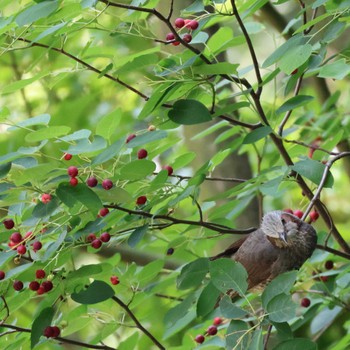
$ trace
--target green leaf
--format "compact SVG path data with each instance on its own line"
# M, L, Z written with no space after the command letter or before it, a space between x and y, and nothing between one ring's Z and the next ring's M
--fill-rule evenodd
M79 202L88 208L93 214L97 214L97 213L103 206L102 202L95 192L89 188L84 184L79 184L76 186L72 186L67 183L61 183L56 190L56 194L59 199L65 204L69 207L73 207L77 202Z
M35 82L40 79L49 74L50 73L44 72L42 72L36 75L31 78L19 80L9 84L4 87L2 91L2 94L7 94L12 93L18 90L22 89L27 86Z
M243 266L239 263L226 258L215 260L210 262L209 266L211 278L212 283L221 291L225 293L229 290L233 289L238 292L241 296L245 293L248 287L247 278L247 273Z
M143 179L150 175L154 172L156 168L156 164L153 162L149 160L143 159L139 160L136 160L129 163L124 166L120 169L120 179L129 180L131 180L130 181Z
M293 48L293 50L288 51L280 60L278 65L281 70L288 75L292 73L295 69L299 67L303 64L308 60L312 53L312 47L309 43L305 45L301 45Z
M184 266L181 271L177 279L177 287L180 289L188 289L194 287L198 287L202 282L209 270L209 260L205 258L200 258Z
M270 320L274 322L285 322L291 320L295 315L297 305L291 300L291 295L279 294L270 300L267 305L266 310L268 314Z
M262 329L255 329L255 330L252 336L251 343L250 341L249 346L247 349L248 350L259 350L264 348L263 343L263 339Z
M9 172L11 169L12 164L13 163L10 162L6 163L2 165L0 165L0 179L5 177Z
M16 17L16 22L18 26L22 26L33 23L34 22L42 18L43 18L47 17L57 9L59 5L59 1L44 1L44 2L30 6L22 12Z
M229 325L226 332L226 349L234 350L232 349L246 350L248 347L249 338L250 334L249 329L250 328L246 322L239 320L232 320Z
M104 163L108 161L118 155L125 143L125 141L123 140L118 140L112 144L100 153L93 159L92 164L92 165L96 165Z
M221 315L226 318L232 319L237 318L241 318L247 315L247 311L244 310L235 306L231 299L228 295L224 295L220 301L220 304L219 304Z
M206 286L205 286L203 290L198 299L197 306L197 310L196 312L198 317L202 317L205 316L211 312L212 312L216 304L221 293L220 292L211 282Z
M313 342L309 339L303 338L296 338L288 340L282 342L272 349L275 350L301 350L299 349L306 350L316 350L318 349L317 344Z
M101 264L88 264L90 265L85 265L76 270L69 273L67 277L67 279L77 279L87 277L98 274L102 272L102 269Z
M64 152L74 155L90 153L95 152L97 152L105 148L106 148L107 144L106 140L102 137L98 135L95 135L93 142L87 139L83 139L78 141L75 145L70 146L67 150L64 150Z
M131 148L142 146L146 144L151 142L158 141L167 137L168 135L167 131L161 130L155 130L157 131L153 131L145 133L134 138L126 144L126 147Z
M249 144L254 143L258 141L263 138L264 138L272 132L272 130L270 126L263 126L254 130L245 136L242 143L245 144Z
M294 164L291 168L302 176L304 176L317 185L319 184L322 178L325 168L326 168L324 164L320 162L310 159L306 159L301 161ZM332 187L334 183L334 179L332 174L329 172L326 179L324 187L328 188Z
M149 226L147 223L146 225L139 227L136 228L131 234L128 239L128 245L133 248L134 247L141 241L143 237L147 232Z
M53 197L49 203L43 204L45 203L40 202L35 206L33 210L32 215L37 218L42 218L50 216L59 206L59 202L56 197Z
M52 126L50 127L42 128L38 130L34 131L30 133L25 136L25 141L30 142L36 142L52 138L56 138L67 134L71 129L70 127L66 126Z
M320 332L324 332L327 328L331 326L335 320L343 310L342 307L338 306L331 307L333 308L326 307L322 310L312 319L310 327L311 333L312 335L316 335Z
M164 265L164 261L162 260L156 260L151 262L145 266L141 268L141 270L137 273L135 277L136 277L137 281L141 288L149 283L157 276L158 276L162 269Z
M190 163L196 158L196 153L194 152L188 152L186 153L185 153L176 158L172 163L172 167L176 169L178 169L182 168L186 166Z
M47 36L52 34L57 31L63 27L67 25L67 22L62 22L64 23L60 23L51 27L50 27L38 35L33 41L33 42L37 42L43 38Z
M223 62L214 64L207 65L209 64L205 64L198 66L194 66L192 71L196 74L214 75L219 74L233 74L237 73L237 68L240 64L233 64L226 62Z
M35 345L39 342L40 338L43 334L44 329L48 326L51 326L51 324L55 311L53 307L48 307L44 309L40 312L40 313L34 320L32 325L31 334L31 349L33 349Z
M20 127L24 127L24 128L35 125L48 125L50 121L51 117L49 114L43 114L30 118L26 119L17 123L9 128L8 130L12 131L13 130L19 129Z
M116 130L120 123L122 119L122 111L119 109L117 109L101 118L98 122L96 126L96 134L97 134L103 137L108 140L110 139L112 135L114 135Z
M170 120L178 124L188 125L192 125L207 122L213 120L207 108L200 102L195 100L189 99L182 99L184 100L179 100L174 103L173 107L169 110L168 115Z
M305 105L314 99L314 97L313 96L303 95L299 95L291 98L284 103L276 110L276 114L280 114L294 109Z
M62 141L66 142L75 141L83 139L87 139L90 137L91 133L91 131L87 129L82 129L62 137L58 140L55 142L62 142Z
M346 59L341 59L334 62L330 63L329 63L321 68L319 72L318 76L322 78L328 78L340 80L344 79L350 72L350 65L346 63Z
M261 298L263 307L266 308L268 303L276 296L279 294L285 294L289 293L295 282L297 275L297 271L290 271L282 274L278 276L269 283L265 289L263 293Z
M104 281L94 280L86 289L81 291L77 293L72 293L70 298L76 302L82 304L94 304L99 303L113 297L115 293L112 287Z

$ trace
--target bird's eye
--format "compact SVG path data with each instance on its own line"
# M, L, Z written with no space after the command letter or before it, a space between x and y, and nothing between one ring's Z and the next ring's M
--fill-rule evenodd
M285 219L282 218L281 221L284 226L286 223Z

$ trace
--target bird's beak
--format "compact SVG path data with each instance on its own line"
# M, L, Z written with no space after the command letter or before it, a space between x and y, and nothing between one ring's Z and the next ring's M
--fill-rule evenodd
M285 244L289 243L287 241L287 235L285 231L279 233L279 237Z

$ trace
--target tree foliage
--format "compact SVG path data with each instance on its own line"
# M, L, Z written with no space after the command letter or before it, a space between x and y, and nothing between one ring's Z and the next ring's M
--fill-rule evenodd
M99 0L57 0L12 2L5 0L0 3L1 61L0 91L3 103L0 110L0 199L3 224L0 229L0 333L2 349L55 349L60 347L102 349L284 349L347 349L350 343L349 328L350 252L348 227L350 163L349 123L346 85L349 73L347 34L350 5L348 1L242 1L196 0L185 2L150 0L117 1ZM298 273L294 271L280 275L259 295L247 291L246 272L243 266L228 259L208 261L223 239L254 231L255 227L238 227L237 222L257 197L259 204L258 218L268 210L290 208L301 211L302 218L314 224L318 232L318 249ZM250 164L236 164L252 168L253 178L220 177L212 175L235 153L247 155ZM200 164L196 163L198 156L188 145L191 141L199 143L206 160ZM203 192L214 183L231 183L230 189ZM229 290L237 292L241 298L232 300L227 294L218 302L218 297ZM184 25L175 25L175 19L180 16L186 20ZM194 339L201 334L205 336L203 344ZM190 141L184 131L193 133ZM43 269L45 277L37 277Z

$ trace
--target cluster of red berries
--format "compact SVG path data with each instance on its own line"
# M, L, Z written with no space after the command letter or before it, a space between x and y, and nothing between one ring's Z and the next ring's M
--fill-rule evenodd
M116 276L114 275L110 277L110 280L111 284L116 285L118 285L120 282L119 278Z
M304 215L303 211L299 210L294 210L294 211L291 209L284 209L283 211L294 215L301 219L303 216ZM310 222L316 222L319 217L319 213L316 211L311 211L309 215Z
M77 177L79 172L77 167L75 166L70 166L69 168L68 166L67 172L70 177L70 181L69 181L72 186L76 186L78 184L78 180Z
M110 241L111 235L107 232L105 232L101 234L99 238L93 233L88 234L85 241L91 243L91 247L95 248L93 249L98 249L103 245L101 244L106 243Z
M177 18L174 23L175 27L179 29L184 28L188 29L190 32L197 29L199 25L198 21L196 20L185 19L181 18ZM166 36L166 41L171 42L172 45L176 46L180 45L180 41L177 41L174 33L168 33ZM182 36L182 40L187 43L189 43L192 41L192 37L191 33L187 33Z
M36 291L38 295L41 295L50 291L53 289L53 284L51 280L46 280L39 283L40 282L36 280L29 282L29 289L33 291ZM19 280L15 280L13 284L13 288L17 291L21 291L24 287L24 286L23 282ZM35 277L40 280L44 279L46 275L45 271L41 269L37 269L35 273Z
M224 320L220 317L215 317L213 321L213 324L210 326L208 328L204 335L202 334L200 334L195 337L195 341L200 344L202 344L205 340L205 335L212 336L216 335L218 331L217 325L218 327L223 321Z
M57 338L60 334L60 328L57 326L48 326L44 329L43 334L44 336L48 338Z
M29 240L33 239L34 237L33 233L30 231L26 233L24 237L23 238L20 232L13 232L10 237L10 242L9 240L8 246L12 249L16 249L18 254L22 255L26 254L27 250L26 243ZM42 244L40 241L36 241L32 243L31 243L34 253L42 248Z

